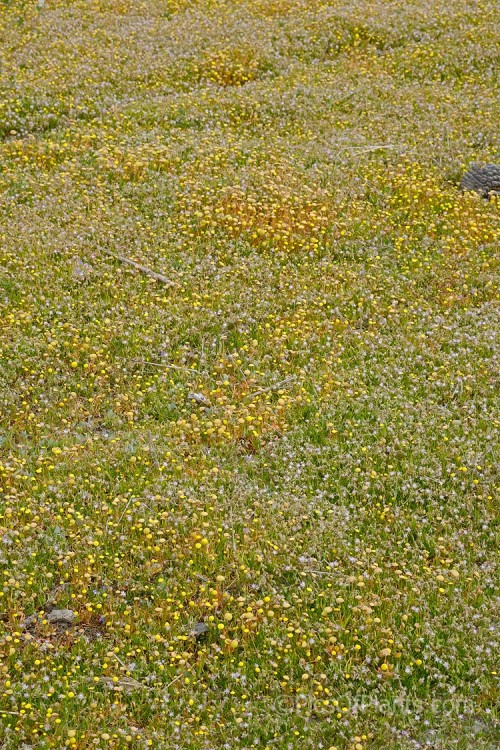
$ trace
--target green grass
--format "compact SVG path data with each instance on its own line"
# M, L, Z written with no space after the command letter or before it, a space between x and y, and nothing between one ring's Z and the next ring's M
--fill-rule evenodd
M470 161L499 162L498 11L494 4L442 0L329 2L294 0L133 2L129 0L19 0L0 4L0 341L1 425L0 744L2 748L233 748L373 750L491 750L498 746L498 676L495 662L498 426L498 284L499 202L461 193L456 185ZM53 607L72 609L76 620L66 629L43 619ZM171 279L167 286L108 254L133 260ZM196 622L209 627L199 640L191 633Z

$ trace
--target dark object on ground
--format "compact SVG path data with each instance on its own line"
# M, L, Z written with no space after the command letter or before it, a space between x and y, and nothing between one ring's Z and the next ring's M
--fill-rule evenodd
M467 172L462 177L460 185L463 190L469 190L479 193L482 197L487 198L492 194L496 194L500 195L500 165L490 164L485 165L473 164Z
M202 622L198 622L200 623L196 623L191 632L191 633L196 639L200 639L204 637L207 633L209 629L208 625Z

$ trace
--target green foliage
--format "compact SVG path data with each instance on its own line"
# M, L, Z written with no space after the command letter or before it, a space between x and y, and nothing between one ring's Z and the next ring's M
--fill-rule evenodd
M3 3L0 12L0 361L1 415L0 444L0 747L5 748L130 748L408 750L421 747L492 750L498 730L494 627L496 518L499 201L459 192L458 181L469 162L498 162L498 12L493 3L364 0L346 4L305 0L54 0ZM52 608L73 610L74 623L51 623L44 617ZM122 259L126 258L171 280L165 284Z

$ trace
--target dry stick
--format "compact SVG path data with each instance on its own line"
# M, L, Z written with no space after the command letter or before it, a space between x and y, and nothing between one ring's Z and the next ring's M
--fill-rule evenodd
M159 281L170 286L177 286L177 284L163 275L154 271L149 268L138 263L126 257L121 255L117 255L105 249L101 248L102 252L109 256L113 258L129 265Z
M118 358L133 362L137 364L146 365L170 369L174 369L182 371L189 373L195 373L201 376L206 376L207 374L200 371L196 369L185 366L180 366L172 364L166 363L149 361L138 358L120 357L118 354Z
M182 675L180 674L179 674L166 685L165 689L167 689L178 680L180 679Z
M114 652L112 652L114 657L120 664L128 670L127 666L124 663Z
M291 376L282 381L262 389L260 389L251 394L247 395L247 398L252 398L280 387L291 381L296 380L296 376Z
M141 364L145 365L149 365L157 367L161 367L169 369L174 369L191 373L196 373L203 376L202 372L193 368L179 366L171 364L165 363L160 363L149 361L142 360Z
M120 523L128 509L129 506L133 498L129 498L129 499L124 510L119 519L117 525Z

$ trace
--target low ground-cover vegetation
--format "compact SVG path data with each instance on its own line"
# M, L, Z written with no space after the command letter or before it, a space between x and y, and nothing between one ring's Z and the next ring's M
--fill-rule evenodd
M495 452L497 432L499 202L460 192L457 181L470 161L499 161L498 7L488 2L421 0L415 2L283 0L3 1L0 5L0 170L1 433L0 743L3 748L337 748L343 750L498 747L494 579ZM168 284L116 259L121 255L168 278Z

